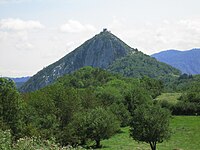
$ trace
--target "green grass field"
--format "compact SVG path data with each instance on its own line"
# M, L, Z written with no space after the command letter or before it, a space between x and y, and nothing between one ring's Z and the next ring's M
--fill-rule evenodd
M168 101L170 103L174 104L178 102L178 98L180 97L182 93L163 93L155 99L158 101Z
M170 126L171 126L172 130L172 135L169 141L166 141L162 143L157 144L157 149L160 150L200 150L200 117L194 116L176 116L172 118ZM101 144L104 146L101 150L150 150L150 146L148 144L144 143L139 143L133 140L129 137L129 129L127 126L126 128L122 128L122 133L120 133L107 140L103 140Z

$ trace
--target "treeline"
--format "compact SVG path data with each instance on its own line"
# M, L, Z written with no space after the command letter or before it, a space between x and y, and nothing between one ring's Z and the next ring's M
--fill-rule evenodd
M1 111L0 118L0 128L4 131L8 129L11 131L13 141L23 137L39 137L48 140L55 138L55 142L61 144L62 146L69 145L75 146L78 145L91 146L91 143L95 143L95 147L101 147L100 141L103 139L107 139L120 131L120 127L129 126L132 119L138 106L143 105L152 105L155 97L161 94L163 87L162 83L159 81L145 77L139 79L129 78L125 78L118 75L114 75L98 68L85 67L69 75L67 75L59 79L55 83L40 90L31 93L19 94L16 89L13 82L7 79L0 78L0 88L1 92L0 97L0 107Z

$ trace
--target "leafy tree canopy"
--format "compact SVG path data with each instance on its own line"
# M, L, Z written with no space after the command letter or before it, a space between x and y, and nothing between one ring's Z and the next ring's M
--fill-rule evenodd
M167 110L162 108L158 105L141 105L134 111L134 115L130 125L131 126L130 133L131 136L134 140L149 143L150 145L152 150L156 150L156 144L162 142L167 139L169 138L170 134L169 124L170 118L170 112Z
M18 136L17 134L20 129L19 124L20 126L20 103L19 94L16 89L14 82L12 80L3 78L0 78L0 128L3 129L11 129L13 135Z

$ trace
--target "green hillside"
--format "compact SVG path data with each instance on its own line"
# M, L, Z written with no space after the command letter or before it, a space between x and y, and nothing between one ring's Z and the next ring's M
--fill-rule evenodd
M146 76L159 79L159 78L163 78L166 76L171 76L171 77L180 75L180 71L164 63L161 63L156 60L156 59L149 57L151 56L146 55L141 52L136 52L132 54L117 60L112 64L108 67L108 70L114 73L119 73L125 76L130 77L140 77Z

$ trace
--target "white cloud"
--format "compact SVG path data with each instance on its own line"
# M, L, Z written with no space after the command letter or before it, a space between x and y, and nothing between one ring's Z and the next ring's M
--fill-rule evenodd
M16 48L20 50L29 50L34 48L33 44L32 44L28 42L24 43L18 43L16 44Z
M44 24L43 26L39 21L35 21L31 20L25 21L20 19L16 19L11 18L7 19L1 19L0 22L0 29L3 30L12 30L16 31L23 30L41 29L44 28Z
M194 30L200 32L200 19L193 20L187 19L183 20L180 20L179 23L181 26L185 26L188 30Z
M119 37L132 47L137 48L145 53L150 54L161 51L161 50L174 49L185 50L190 49L196 47L200 47L200 19L196 18L190 18L179 20L165 20L162 22L148 22L141 24L137 24L137 22L133 23L131 23L127 20L122 20L115 18L114 18L110 25L110 29L109 30L115 34L120 36Z
M113 29L111 30L116 30L121 29L122 31L125 27L126 29L126 25L125 21L126 23L125 19L118 19L116 18L118 17L114 16L111 23L109 25L108 23L108 28Z
M67 23L64 24L60 26L60 30L63 32L79 33L80 32L95 31L96 29L93 25L87 24L82 24L78 21L74 20L68 20Z

